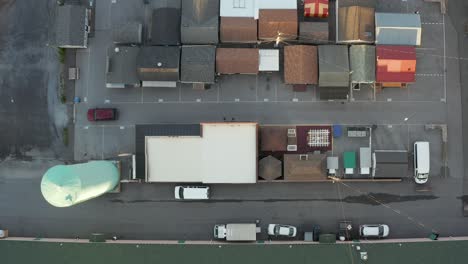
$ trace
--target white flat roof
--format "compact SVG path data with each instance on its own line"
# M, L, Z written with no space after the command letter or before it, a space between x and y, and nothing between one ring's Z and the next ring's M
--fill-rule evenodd
M252 17L258 19L260 9L297 9L297 0L220 0L220 17Z
M146 176L148 182L191 182L214 183L255 183L257 178L256 154L257 140L257 123L202 123L202 137L146 137Z
M259 52L259 71L279 71L279 50L273 49L260 49Z

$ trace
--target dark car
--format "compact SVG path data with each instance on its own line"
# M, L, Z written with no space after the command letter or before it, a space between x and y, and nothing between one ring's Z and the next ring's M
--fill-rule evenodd
M116 120L117 118L117 109L113 108L91 108L93 109L89 109L87 113L87 117L88 121L99 121Z

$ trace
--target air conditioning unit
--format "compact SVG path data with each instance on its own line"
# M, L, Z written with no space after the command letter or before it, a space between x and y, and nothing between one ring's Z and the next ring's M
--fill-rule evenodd
M297 145L287 145L287 151L297 151Z
M290 129L288 129L288 137L296 137L296 129L294 128Z

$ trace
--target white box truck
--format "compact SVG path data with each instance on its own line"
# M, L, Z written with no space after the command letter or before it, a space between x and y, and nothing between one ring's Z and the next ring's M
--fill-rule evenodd
M256 234L260 232L260 228L257 228L256 224L252 223L238 223L234 224L223 224L214 226L214 237L217 239L224 239L227 241L256 241Z

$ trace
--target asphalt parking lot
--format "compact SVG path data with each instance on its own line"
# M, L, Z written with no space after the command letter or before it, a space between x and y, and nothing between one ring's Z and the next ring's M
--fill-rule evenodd
M217 83L205 91L192 90L190 86L180 84L175 88L137 88L117 90L105 88L105 61L107 48L111 43L111 27L127 20L146 21L153 6L177 5L178 1L153 0L151 5L143 6L142 1L98 0L96 4L96 30L88 49L77 51L76 65L81 68L81 78L75 82L75 94L83 100L75 106L75 141L74 156L77 161L112 158L120 154L134 152L135 124L169 123L196 123L206 121L221 121L225 118L240 121L256 121L262 124L316 124L377 125L372 138L374 148L411 150L414 140L426 140L431 142L431 181L421 190L409 179L396 183L328 183L293 184L217 185L213 187L213 199L209 202L176 202L173 198L173 184L125 184L121 193L111 194L67 209L53 208L42 199L38 186L42 175L51 164L31 165L31 175L22 172L14 173L6 165L0 168L2 179L0 186L0 200L8 201L20 192L25 195L14 203L0 203L0 215L3 225L8 225L13 236L85 237L94 232L118 233L126 238L155 239L211 239L213 224L260 220L263 230L270 223L294 224L298 226L300 232L309 230L313 224L320 224L323 230L333 233L339 220L350 219L356 224L388 222L391 226L391 237L425 237L434 230L444 236L467 235L467 222L461 215L461 202L463 173L462 166L460 87L458 61L452 58L458 58L456 33L450 20L440 14L438 5L425 3L421 0L395 1L377 0L377 11L408 12L420 11L423 24L422 46L417 48L417 81L406 89L386 89L376 94L368 87L354 92L348 103L318 101L314 87L308 87L306 92L295 93L290 86L283 84L281 73L263 73L256 76L219 76ZM86 109L106 106L119 108L119 120L106 123L91 123L86 120ZM446 178L438 169L442 167L442 151L440 131L425 131L425 124L448 124L448 160L450 172ZM359 147L356 141L334 145L336 153Z

